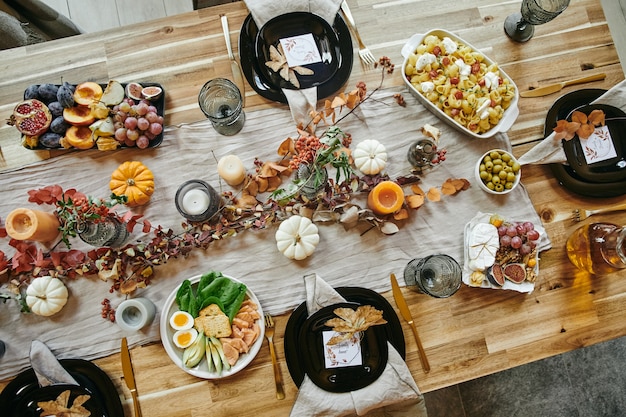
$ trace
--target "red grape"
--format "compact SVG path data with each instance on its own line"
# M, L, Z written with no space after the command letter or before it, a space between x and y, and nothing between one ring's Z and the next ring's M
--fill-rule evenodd
M515 249L519 249L522 245L522 238L519 236L515 236L511 238L511 247Z

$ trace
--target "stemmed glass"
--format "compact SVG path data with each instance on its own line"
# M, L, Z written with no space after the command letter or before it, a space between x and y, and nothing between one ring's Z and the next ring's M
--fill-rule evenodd
M505 33L513 40L519 42L527 42L534 34L534 25L538 25L546 23L554 19L569 6L570 0L522 0L521 12L515 13L508 16L505 21L504 26Z

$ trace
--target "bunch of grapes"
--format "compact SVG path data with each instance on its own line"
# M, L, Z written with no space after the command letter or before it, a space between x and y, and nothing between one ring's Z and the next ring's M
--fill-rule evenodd
M540 236L539 232L534 227L534 223L526 221L524 222L504 223L498 227L498 231L500 246L504 248L512 248L518 250L522 256L530 253L535 248Z
M147 148L152 140L162 133L164 120L163 116L158 115L156 107L148 100L141 100L136 103L133 99L125 98L123 102L113 107L115 128L115 138L121 143L126 146L131 147L135 146L143 149Z

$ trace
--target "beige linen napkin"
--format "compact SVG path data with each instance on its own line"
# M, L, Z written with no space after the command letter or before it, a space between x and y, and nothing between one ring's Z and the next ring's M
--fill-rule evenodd
M34 371L40 386L42 387L57 384L64 384L79 385L77 382L59 362L55 356L45 344L38 340L33 340L31 344L30 355L31 365Z
M309 377L305 375L290 415L292 417L330 417L351 416L355 415L371 417L375 416L398 417L426 417L427 413L423 397L418 388L405 362L392 345L388 343L388 361L385 369L379 378L367 387L355 391L344 393L331 393L323 390L314 384ZM306 304L309 316L325 306L347 301L327 283L316 274L304 276L306 293Z
M317 15L324 19L332 25L334 21L342 0L284 0L280 1L272 0L244 0L256 24L260 28L271 19L277 16L288 13L300 11L312 13ZM315 110L317 103L317 87L313 87L306 89L282 89L283 92L287 99L291 111L292 117L296 124L308 122L310 110Z
M518 160L521 165L536 164L567 163L567 159L560 140L554 140L555 132L551 134L525 154L521 156ZM626 81L623 81L614 86L596 100L591 103L595 104L602 104L611 105L626 111Z

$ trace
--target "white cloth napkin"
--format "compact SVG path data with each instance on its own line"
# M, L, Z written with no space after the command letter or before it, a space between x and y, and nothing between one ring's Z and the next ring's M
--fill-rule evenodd
M342 0L283 0L279 1L273 0L245 0L246 5L250 12L256 24L260 28L271 19L277 16L288 13L300 11L312 13L317 15L324 19L332 25L334 21L341 4ZM312 87L307 89L281 89L287 99L291 111L292 117L296 124L306 124L310 118L309 114L311 110L315 110L317 103L317 87Z
M55 356L45 344L38 340L33 340L31 344L30 357L31 365L34 371L40 386L44 387L55 384L64 384L79 385L74 378L70 375L68 371L64 369Z
M355 415L368 417L378 415L389 417L409 416L414 417L426 417L427 413L424 400L405 362L392 345L388 343L388 361L385 369L379 378L367 387L355 391L343 393L332 393L325 391L314 384L309 377L305 375L290 415L292 417L331 417L350 416ZM325 306L347 301L327 283L316 274L304 276L305 282L307 311L309 316Z
M567 158L560 140L554 140L556 133L551 134L525 154L521 156L518 160L521 165L536 164L567 163ZM623 81L614 86L592 103L597 104L602 104L611 105L626 111L626 81Z

